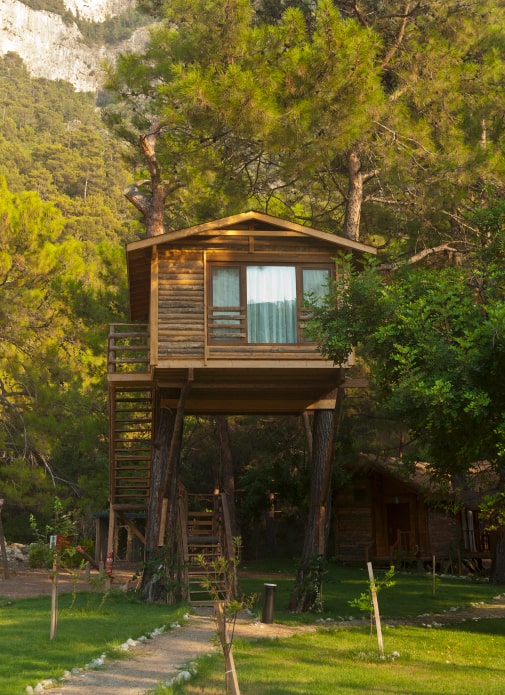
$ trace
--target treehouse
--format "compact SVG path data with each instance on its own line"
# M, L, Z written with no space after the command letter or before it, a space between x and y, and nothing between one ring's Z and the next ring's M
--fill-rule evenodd
M373 247L258 212L248 212L130 243L126 247L131 323L111 325L108 348L108 380L110 395L110 503L109 552L114 546L114 517L140 541L146 540L138 517L147 514L155 486L152 476L152 459L161 408L176 414L176 431L185 414L203 415L224 414L300 414L309 409L331 408L335 390L344 383L346 370L352 363L352 354L346 364L335 365L323 358L305 331L310 314L307 297L318 299L325 293L329 281L343 272L338 257L349 254L359 263L364 254L376 253Z

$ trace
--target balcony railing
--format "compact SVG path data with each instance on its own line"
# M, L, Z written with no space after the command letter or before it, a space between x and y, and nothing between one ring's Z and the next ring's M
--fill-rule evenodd
M149 372L150 365L149 336L149 328L148 324L125 324L119 323L110 325L108 340L108 373L144 373Z

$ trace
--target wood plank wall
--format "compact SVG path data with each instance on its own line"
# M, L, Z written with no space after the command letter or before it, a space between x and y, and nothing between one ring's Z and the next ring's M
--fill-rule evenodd
M171 250L167 251L160 251L159 262L158 337L158 357L163 358L204 357L204 264L202 251Z

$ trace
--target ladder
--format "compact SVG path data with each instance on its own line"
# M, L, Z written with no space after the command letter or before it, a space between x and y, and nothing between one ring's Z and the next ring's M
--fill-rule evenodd
M146 510L148 503L152 454L152 423L153 394L150 388L115 387L110 394L110 499L114 509L127 510Z
M184 560L184 571L188 602L195 606L206 606L213 605L215 601L225 601L231 594L233 589L230 585L230 565L226 562L230 557L227 546L223 508L220 494L207 496L199 495L184 496L179 505L179 512L182 552ZM188 496L191 504L196 509L188 509Z

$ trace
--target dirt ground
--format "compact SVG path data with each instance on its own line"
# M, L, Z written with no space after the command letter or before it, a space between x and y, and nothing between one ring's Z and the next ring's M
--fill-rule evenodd
M9 570L9 578L5 578L0 568L0 596L11 598L27 598L52 594L52 572L47 569L36 569L24 567ZM58 593L77 591L89 591L93 586L93 580L98 578L99 574L97 570L91 570L88 575L85 571L77 571L73 573L66 571L60 571L58 578ZM112 587L124 589L135 586L136 582L133 578L134 574L134 568L126 568L113 571Z
M177 675L182 667L201 655L214 651L216 630L211 608L196 610L194 615L189 615L183 626L173 629L131 649L128 658L117 661L106 661L104 666L96 670L78 670L72 674L68 674L62 682L48 691L53 695L142 695L155 688L157 683L169 681ZM22 568L12 572L8 579L0 578L0 597L23 598L42 595L50 595L52 588L51 573L47 570L39 570ZM481 604L469 609L452 611L438 615L420 616L407 622L433 627L466 621L493 618L505 618L505 594L489 604ZM244 613L237 622L235 635L247 639L288 637L300 631L315 631L321 624L295 628L277 623L265 625ZM81 591L90 589L90 581L83 571L79 577L62 572L57 583L59 593L76 590ZM114 570L112 587L127 589L136 585L132 569ZM340 627L349 626L349 622L326 622L327 627ZM385 625L406 624L406 620L397 621L385 620ZM91 571L91 579L99 573Z

